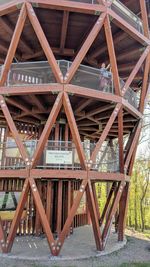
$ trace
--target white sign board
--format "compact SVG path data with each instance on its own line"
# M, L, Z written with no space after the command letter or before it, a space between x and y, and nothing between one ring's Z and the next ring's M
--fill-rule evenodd
M50 150L46 150L46 164L63 164L65 165L72 164L73 154L72 156L72 151L66 151Z

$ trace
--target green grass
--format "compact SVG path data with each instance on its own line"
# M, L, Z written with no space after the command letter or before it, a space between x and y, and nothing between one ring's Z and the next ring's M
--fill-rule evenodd
M119 266L120 267L150 267L150 262L148 263L125 263Z
M150 262L148 263L124 263L117 267L150 267ZM44 267L46 266L40 265L32 265L32 267ZM59 266L57 265L53 265L52 267L61 267L61 263ZM66 265L66 267L76 267L74 266L70 266ZM105 267L105 266L106 265L102 266ZM92 266L94 267L94 265ZM102 267L101 265L100 267ZM115 265L114 267L116 267Z

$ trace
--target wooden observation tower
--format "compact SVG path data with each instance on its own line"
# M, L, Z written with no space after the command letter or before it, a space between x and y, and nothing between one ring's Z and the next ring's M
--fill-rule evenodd
M91 223L97 250L105 249L111 226L115 223L119 241L123 240L124 234L130 179L131 174L142 124L142 116L148 91L150 62L149 1L117 0L110 1L104 0L14 0L0 5L0 142L0 245L3 253L10 252L16 235L39 235L45 233L52 255L58 256L67 236L72 233L74 228ZM108 192L104 209L99 213L98 201L102 197L97 195L97 184L106 183L108 188Z

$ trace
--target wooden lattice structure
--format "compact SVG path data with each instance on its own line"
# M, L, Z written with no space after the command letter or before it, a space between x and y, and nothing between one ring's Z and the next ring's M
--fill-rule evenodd
M126 217L130 178L142 125L142 115L148 90L150 63L150 40L146 1L122 1L123 5L118 1L92 0L87 1L41 0L16 0L0 6L0 47L1 75L0 84L1 128L0 132L2 149L0 176L0 191L7 193L5 197L6 201L10 191L16 208L13 217L9 220L3 219L1 214L0 229L0 244L2 252L6 253L10 252L17 233L36 234L45 233L52 255L58 255L64 243L66 236L70 234L73 227L86 224L91 220L97 250L104 250L109 231L114 217L116 218L116 228L118 232L118 240L122 241L124 237L125 221ZM105 206L101 215L99 211L96 190L96 182L105 182L111 185ZM45 160L47 150L51 152L61 150L67 158L66 151L75 157L72 162L53 165L51 158ZM97 74L103 62L111 67L111 81L105 88L103 87L106 77L95 85ZM13 137L15 144L11 149L17 148L19 156L13 157L8 152L7 137ZM80 202L86 193L86 212L80 216L77 212ZM14 195L14 191L21 193L18 203ZM33 148L28 150L29 141L35 140ZM28 135L28 144L22 139L21 134ZM36 210L35 221L29 218ZM129 9L136 13L140 13L140 18L134 15ZM84 147L85 138L90 148ZM107 153L107 160L102 161ZM112 159L115 166L112 168ZM27 221L23 220L27 215Z

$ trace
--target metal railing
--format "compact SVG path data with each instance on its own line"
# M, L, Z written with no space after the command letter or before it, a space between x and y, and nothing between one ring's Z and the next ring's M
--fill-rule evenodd
M11 69L8 76L7 82L6 86L13 86L32 85L43 84L56 83L56 80L49 64L47 61L43 61L39 62L14 63L11 65ZM101 68L100 69L87 66L81 64L75 74L72 80L71 79L71 84L96 90L108 93L114 94L113 76L111 72ZM133 106L137 108L137 96L135 92L130 88L129 89L125 97ZM64 60L58 60L57 62L64 76L71 66L72 62ZM121 85L124 86L124 81L120 79Z
M70 169L74 170L81 169L81 166L77 151L73 142L69 141L68 142L62 141L54 141L48 140L44 148L40 159L37 164L37 168L42 169ZM101 149L98 154L96 160L91 165L91 169L94 170L104 172L119 172L119 153L118 148L113 148L105 144ZM25 168L26 165L23 160L16 145L15 140L10 142L2 143L0 145L0 152L1 156L0 165L0 169L16 169ZM38 143L38 140L28 140L23 142L28 153L30 160L32 159L33 155ZM87 164L91 163L90 162L90 157L95 147L94 143L83 142L82 144L85 154Z
M138 108L139 104L138 96L136 92L131 89L133 88L129 87L124 96L124 97L130 104L136 108ZM125 84L125 82L121 79L120 80L120 84L122 89Z
M112 2L111 9L117 13L115 14L117 14L132 26L141 33L143 34L143 27L142 20L134 13L120 1L118 0L112 0ZM70 1L85 3L94 4L98 4L98 1L96 0L67 0Z
M129 9L122 3L120 2L122 1L116 0L112 0L111 10L112 9L114 11L122 18L137 30L141 33L143 34L143 25L141 19L134 13Z

